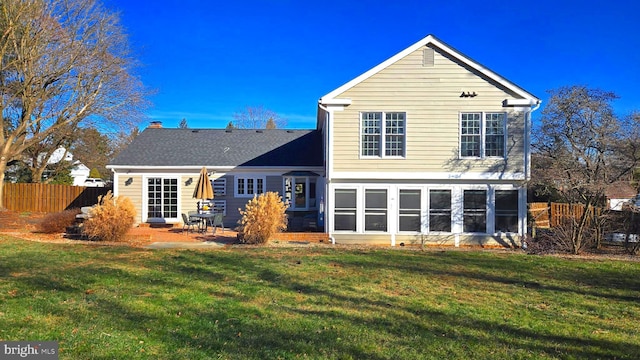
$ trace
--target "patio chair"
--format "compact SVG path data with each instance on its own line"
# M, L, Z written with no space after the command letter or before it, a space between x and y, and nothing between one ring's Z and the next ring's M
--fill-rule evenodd
M182 213L183 224L183 228L182 231L184 232L185 230L193 232L193 231L197 229L200 222L199 220L192 220L184 213Z
M221 227L223 233L224 233L223 214L224 213L216 213L213 218L211 222L211 224L213 227L213 233L215 233L216 229L218 226Z

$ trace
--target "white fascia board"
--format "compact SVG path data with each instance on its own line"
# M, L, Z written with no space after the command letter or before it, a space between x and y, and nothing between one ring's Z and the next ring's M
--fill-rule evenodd
M531 99L538 102L538 98L484 66L475 61L448 45L444 43L432 35L429 35L369 70L320 98L321 103L327 102L384 69L394 63L422 47L431 44L449 54L471 68L486 76L490 79L510 90L525 99Z
M273 167L269 166L259 167L219 166L205 166L209 172L232 172L236 173L249 172L253 173L270 172L288 172L293 170L298 171L312 171L322 174L324 170L323 166L313 167ZM141 171L146 172L154 170L160 170L169 171L169 170L190 172L191 171L200 171L203 166L131 166L109 165L107 167L115 172L130 171L130 172Z
M352 101L350 98L329 98L325 99L324 97L318 100L321 105L329 105L346 106L351 105Z
M533 99L505 99L503 102L503 106L506 107L532 107L538 104L540 102Z
M348 179L359 180L478 180L482 181L489 180L495 180L518 181L526 179L525 174L520 172L507 174L497 173L474 173L466 172L462 173L454 172L394 172L390 173L354 172L334 172L332 175L332 180Z
M141 170L200 170L204 166L196 166L192 165L184 166L166 166L136 165L107 165L106 168L114 171ZM237 167L231 166L213 166L203 165L209 170L231 170Z

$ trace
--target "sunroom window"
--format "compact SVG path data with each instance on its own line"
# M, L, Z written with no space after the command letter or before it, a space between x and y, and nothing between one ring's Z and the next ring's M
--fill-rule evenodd
M357 189L336 189L334 196L335 209L334 214L334 230L339 231L350 231L355 232L356 230L357 196Z
M364 225L365 231L387 231L387 189L365 189L365 205L364 212L365 216L364 221Z
M514 233L518 232L518 190L495 190L495 228L496 232L509 232Z
M421 211L421 190L417 189L401 189L399 192L399 231L418 232L421 230L421 219L420 215Z
M463 231L469 233L486 233L486 215L487 211L486 206L487 193L486 190L464 190L463 197Z
M451 198L451 190L443 189L441 190L435 189L429 191L429 231L434 232L451 232L452 205Z

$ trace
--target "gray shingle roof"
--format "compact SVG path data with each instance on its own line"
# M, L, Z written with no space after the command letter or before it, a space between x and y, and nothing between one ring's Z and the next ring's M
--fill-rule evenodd
M193 129L147 128L135 138L133 142L109 164L113 166L275 166L322 166L322 136L318 130L289 130L281 129L259 130L235 129L230 132L224 129Z

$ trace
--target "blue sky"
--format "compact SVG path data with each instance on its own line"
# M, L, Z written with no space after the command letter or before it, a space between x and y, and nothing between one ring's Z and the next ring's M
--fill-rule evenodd
M635 86L640 85L640 40L637 23L640 3L634 0L586 1L509 1L403 0L369 1L330 0L319 2L274 0L270 1L144 0L103 0L108 7L119 12L135 55L142 64L139 73L144 83L156 93L150 100L155 104L148 112L150 119L162 121L165 127L177 127L183 117L193 129L223 127L233 119L232 114L248 106L261 105L287 118L289 128L314 128L317 99L426 36L431 34L542 99L544 104L548 98L547 90L566 85L585 85L615 92L622 97L613 104L621 115L640 109L640 97Z

